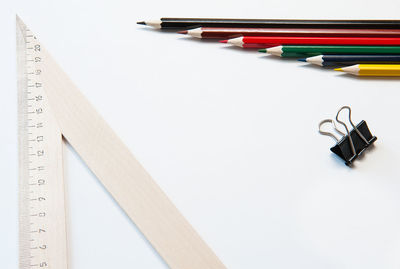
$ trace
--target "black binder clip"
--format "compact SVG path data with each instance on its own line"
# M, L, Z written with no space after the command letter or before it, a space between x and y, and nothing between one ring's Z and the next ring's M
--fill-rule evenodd
M337 113L336 118L336 122L337 122L344 126L347 133L347 135L340 131L336 126L335 121L331 119L327 119L320 122L319 126L319 130L320 134L329 136L335 139L337 143L330 150L344 160L346 165L350 166L354 160L358 158L365 150L377 140L377 137L373 136L369 130L367 124L363 119L356 127L353 123L351 119L351 110L349 106L342 106ZM350 132L346 124L338 119L340 112L344 109L348 109L349 113L349 121L353 128ZM322 131L321 128L325 123L331 123L335 131L342 136L339 140L333 133Z

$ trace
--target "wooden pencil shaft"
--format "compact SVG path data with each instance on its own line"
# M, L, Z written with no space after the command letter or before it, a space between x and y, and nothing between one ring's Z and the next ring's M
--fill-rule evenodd
M352 62L400 62L400 55L324 55L323 58L324 62L337 62L341 63Z
M302 57L305 55L309 56L318 55L325 54L323 55L330 54L358 54L362 55L369 54L400 54L400 46L297 46L293 45L291 46L282 46L282 52L281 57L289 58L292 57Z
M224 39L242 36L320 36L341 37L345 36L352 37L400 37L400 29L328 29L306 28L237 28L205 27L197 29L201 31L201 38L208 39L206 38Z
M378 64L400 64L400 61L347 61L345 62L326 62L322 63L323 68L324 67L328 67L332 68L348 66L348 65L365 64L373 64L371 63Z
M359 64L358 67L359 69L358 76L391 76L395 77L400 76L400 65L392 64ZM342 69L345 70L346 68Z
M334 69L337 71L341 71L352 75L359 76L370 76L393 77L399 77L400 75L400 64L358 64L349 66L346 67Z
M384 71L386 72L378 71L369 71L365 72L364 71L360 72L359 76L380 77L399 77L400 75L400 71Z
M400 29L400 20L299 20L277 19L229 19L207 18L161 18L161 28L163 29L172 28L179 29L184 29L196 27L228 27L273 28L337 28L360 29Z
M280 57L285 58L305 58L319 55L322 54L318 52L312 53L295 53L287 52L283 52L280 56Z
M362 64L400 64L400 55L318 55L318 56L305 59L301 60L314 64L322 66L340 66Z
M360 70L359 72L359 76L400 76L400 65L390 64L381 64L383 65L375 64L360 64L359 66Z
M345 45L363 45L386 46L400 46L400 38L394 38L390 37L386 38L378 37L300 37L270 36L266 37L248 36L244 36L242 42L245 44L259 44L261 47L265 45L267 47L275 44L280 45Z
M246 44L242 44L241 47L247 49L256 49L267 48L274 47L282 44L280 43L244 43Z

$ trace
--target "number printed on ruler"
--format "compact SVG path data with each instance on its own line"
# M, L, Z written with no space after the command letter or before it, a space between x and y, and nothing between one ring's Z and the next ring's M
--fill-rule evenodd
M48 267L45 253L47 248L46 239L46 233L48 228L45 220L47 212L47 204L49 203L47 195L44 190L48 179L46 168L46 160L47 156L45 146L46 136L44 130L46 127L44 123L43 90L43 86L40 78L42 70L40 68L41 59L40 54L41 49L40 44L36 44L36 38L27 30L26 34L27 50L27 54L26 58L27 62L27 106L28 120L27 124L28 137L29 183L29 199L30 225L31 267Z
M21 194L22 213L29 214L20 220L20 237L22 241L20 245L20 265L21 269L34 268L49 268L62 269L67 268L64 193L64 188L62 166L62 137L54 116L49 109L44 90L44 85L41 78L46 71L42 69L43 61L41 54L41 46L31 32L25 29L25 84L23 88L25 117L22 136L25 141L21 144L27 147L22 150L24 155L22 159L27 163L23 165L28 172L20 173L28 178L21 179L23 187ZM25 249L29 246L29 250Z

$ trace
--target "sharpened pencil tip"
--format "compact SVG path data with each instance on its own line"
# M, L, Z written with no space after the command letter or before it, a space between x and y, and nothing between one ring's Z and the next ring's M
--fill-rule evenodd
M184 31L179 31L176 33L182 34L186 34L189 32L186 30L182 30Z
M336 68L333 70L343 72L343 69L341 68Z
M266 53L266 49L259 49L258 52L265 53Z
M141 21L137 22L137 24L142 25L146 25L145 21Z
M228 40L221 40L218 42L223 43L228 43Z
M306 58L301 58L303 59L298 59L298 61L305 62L307 62Z

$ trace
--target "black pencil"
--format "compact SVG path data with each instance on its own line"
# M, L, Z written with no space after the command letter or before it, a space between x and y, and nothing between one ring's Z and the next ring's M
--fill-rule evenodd
M160 29L188 29L198 27L222 27L239 28L237 27L246 28L308 28L331 29L400 29L400 20L299 20L295 19L291 20L287 19L228 19L206 18L162 18L158 20L136 22L139 24L151 26Z

